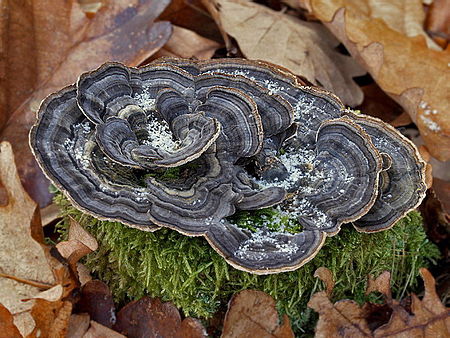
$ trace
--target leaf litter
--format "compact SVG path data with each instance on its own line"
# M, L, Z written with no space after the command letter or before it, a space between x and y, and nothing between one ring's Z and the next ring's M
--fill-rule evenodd
M349 104L355 105L362 100L363 93L352 78L365 72L355 64L357 59L377 82L380 88L398 102L417 124L431 154L440 159L449 159L448 122L448 91L445 82L448 77L448 48L448 27L445 23L450 12L444 1L436 0L430 6L425 26L432 39L427 36L423 28L425 17L421 1L361 1L358 9L346 0L299 0L299 5L309 7L310 13L301 13L302 20L248 1L236 0L177 0L172 2L162 18L178 24L172 28L168 22L152 23L169 1L134 1L129 8L127 1L107 2L84 0L48 5L48 0L40 0L22 7L12 2L1 8L2 18L9 20L10 30L1 35L7 51L3 66L6 81L0 83L0 136L14 143L19 172L27 190L40 205L48 204L47 183L33 165L26 146L28 129L34 119L34 113L42 97L55 89L74 81L79 73L112 58L134 66L158 56L169 55L207 59L213 57L220 45L218 38L220 30L230 52L233 47L229 35L236 40L243 54L249 58L265 59L265 54L273 50L274 63L281 64L310 81L336 92ZM96 248L92 240L72 223L74 235L57 247L62 264L50 256L50 246L44 245L37 206L21 188L9 145L2 144L0 154L0 241L28 250L8 262L0 258L0 273L8 278L0 278L0 331L11 337L38 330L45 335L67 333L68 337L124 336L110 329L116 311L107 290L99 281L87 282L91 278L79 259ZM326 280L327 292L314 294L310 302L314 306L326 306L317 327L317 336L324 335L320 325L327 320L329 330L339 328L339 333L378 335L411 336L449 334L448 312L436 295L433 276L426 270L421 270L425 284L425 295L422 300L411 294L410 305L391 299L388 272L369 283L369 290L381 292L386 300L384 304L366 303L361 307L352 301L342 300L333 305L329 299L333 290L331 274L324 268L315 274ZM127 314L133 313L155 322L149 314L162 309L168 310L163 317L177 323L179 332L186 333L183 328L193 326L197 334L204 333L203 327L193 318L181 320L177 309L158 300L149 298L140 301L141 306L152 304L152 309L145 310L134 304L122 312L127 332L149 332L145 325L137 326L126 322ZM233 336L225 327L250 332L255 324L247 322L249 318L261 323L266 335L267 318L236 302L241 293L231 301L223 332ZM267 307L275 332L283 331L288 337L292 332L286 317L280 320L271 297L261 292L258 296L251 292L241 299L260 299ZM73 296L73 289L84 284L85 298L97 310L84 308L82 313L79 299ZM313 16L320 19L338 39L334 39L320 24L303 21ZM334 50L340 40L354 57L347 57ZM322 51L298 43L299 38L324 47ZM255 34L262 26L266 33L255 45ZM411 122L404 118L390 123L402 125ZM289 30L277 29L277 21L282 21ZM141 37L130 42L125 36L135 34ZM354 314L360 314L350 326L346 326ZM242 18L250 12L255 16L250 21ZM251 316L231 316L232 312L242 315L246 310ZM360 10L371 6L371 16ZM290 56L288 48L298 53L297 58ZM285 1L300 13L293 1ZM293 38L287 43L282 38L286 35ZM105 308L106 320L99 315ZM144 30L156 33L143 36ZM16 290L14 296L5 290ZM384 116L390 119L388 109ZM106 296L104 303L97 301ZM399 109L398 118L404 116ZM445 191L441 200L444 205Z
M77 1L64 1L36 0L23 5L16 1L7 2L1 9L2 26L9 28L2 31L1 36L4 48L4 56L0 61L2 69L2 81L0 85L0 140L7 140L13 145L21 178L28 193L43 207L50 203L51 196L47 190L49 183L38 168L28 146L28 132L35 119L35 114L42 99L54 91L75 82L81 73L95 68L107 61L119 61L131 66L137 66L161 48L168 40L172 32L171 24L165 21L153 22L171 0L158 0L130 1L122 0L105 2L92 18L88 18Z
M308 9L342 42L353 57L363 65L384 92L400 104L416 123L430 153L440 161L450 160L450 91L448 85L450 77L450 49L442 50L438 47L430 49L421 29L409 29L424 21L424 16L416 14L421 11L422 1L398 0L396 8L392 13L385 9L375 10L390 5L365 0L357 3L347 0L309 0L303 1Z
M362 75L366 72L349 56L341 54L334 49L340 43L320 24L303 21L294 17L245 0L215 0L211 2L219 8L218 13L220 24L226 33L235 38L244 56L249 59L259 59L283 66L296 74L304 77L313 84L321 86L328 90L333 92L347 104L353 106L361 103L363 96L361 89L353 82L353 77Z
M328 272L325 279L323 272L323 267L322 273L317 275L325 284L328 290L314 293L307 306L319 313L319 320L316 327L316 337L328 337L332 336L353 337L448 337L450 333L450 308L446 308L441 302L435 290L435 280L429 271L425 268L419 269L426 289L422 301L414 294L410 295L412 305L408 306L392 298L390 284L390 274L387 270L375 279L369 279L367 293L378 292L384 296L385 304L366 303L361 306L351 300L341 300L333 304L330 299L329 291L332 287ZM373 315L382 309L390 313L385 322L374 322L374 318L380 318Z

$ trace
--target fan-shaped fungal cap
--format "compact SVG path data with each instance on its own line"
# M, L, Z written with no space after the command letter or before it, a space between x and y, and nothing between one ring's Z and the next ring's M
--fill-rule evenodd
M425 164L421 158L416 147L407 139L392 127L380 120L369 116L362 116L351 113L347 114L364 129L368 133L379 152L387 158L387 164L385 170L381 171L379 188L377 198L372 208L363 216L354 222L354 225L358 231L367 232L374 232L388 229L392 226L402 217L408 212L418 206L425 195L426 190L425 179Z
M254 233L240 229L236 226L227 222L215 223L208 229L207 238L210 244L232 265L241 270L259 274L275 273L294 270L312 259L322 246L326 237L325 233L315 230L304 231L297 234L288 234L280 232L273 232L266 229L262 229Z
M149 219L147 215L150 203L141 197L142 193L137 174L132 168L115 166L109 161L102 163L100 158L97 159L96 154L101 154L99 147L95 144L94 129L94 124L83 115L77 104L75 86L69 86L46 98L41 105L38 117L39 123L32 128L30 135L31 145L37 160L48 177L60 190L65 191L73 203L82 210L101 219L111 219L144 229L154 230L157 228ZM107 186L108 177L111 173L115 179L114 186ZM102 172L105 166L108 166L108 171Z
M30 132L30 143L39 164L55 185L65 193L78 208L99 218L119 221L144 230L154 231L163 225L190 236L203 235L226 260L239 269L264 274L296 269L314 257L327 237L337 233L342 223L353 222L359 231L371 232L388 228L407 211L419 204L425 190L423 164L414 146L394 129L375 119L348 112L334 95L319 89L304 86L295 76L285 70L263 62L235 59L197 61L167 58L157 61L143 68L129 68L117 63L108 63L91 72L81 75L77 83L49 96L41 105L37 122ZM255 212L268 207L295 227L294 234L283 225L276 229L266 222L262 225L252 224L251 230L242 228L229 217L238 212Z

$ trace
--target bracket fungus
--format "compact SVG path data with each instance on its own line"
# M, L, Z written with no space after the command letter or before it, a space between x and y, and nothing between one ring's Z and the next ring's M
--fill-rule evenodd
M305 86L288 71L263 62L238 59L223 59L204 61L163 58L141 68L130 68L118 63L108 63L91 72L81 75L77 83L52 94L43 101L30 134L31 147L42 169L53 183L80 209L101 219L116 220L145 231L168 227L190 236L204 236L216 251L238 269L260 274L294 270L314 257L327 237L338 233L342 224L352 222L359 232L373 232L388 229L400 218L420 203L425 193L425 165L414 145L397 131L380 120L350 111L332 94L321 89ZM273 215L247 227L235 219L241 213L255 213L269 207Z

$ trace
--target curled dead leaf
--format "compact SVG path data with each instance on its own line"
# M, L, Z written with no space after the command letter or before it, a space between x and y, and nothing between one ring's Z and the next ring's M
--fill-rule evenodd
M202 37L195 32L178 26L173 26L173 32L167 43L157 53L152 56L152 60L165 56L172 57L180 57L190 59L209 59L213 56L215 52L220 46L220 44L212 40Z
M112 328L116 321L115 308L111 292L106 284L98 280L93 280L86 283L82 288L80 298L76 306L76 311L80 313L88 313L91 319L104 326Z
M11 145L3 141L0 145L0 180L5 188L9 197L6 205L0 207L0 246L2 250L0 257L0 273L18 278L0 278L0 302L13 314L15 324L23 335L30 333L35 326L30 314L33 302L22 302L23 297L30 299L41 292L40 286L44 285L50 287L56 284L56 280L52 270L56 263L50 256L48 247L43 244L43 233L37 206L23 189L17 171ZM32 281L26 284L21 281Z
M18 160L17 165L25 188L34 200L44 207L52 200L48 190L49 183L38 168L28 146L28 132L35 119L35 113L44 97L62 87L73 83L82 72L92 69L107 61L119 61L135 67L161 48L168 40L172 31L170 22L153 22L171 0L119 0L106 2L91 19L87 18L77 1L65 1L37 0L28 2L7 1L0 9L1 26L6 28L1 35L5 57L0 60L3 80L0 85L0 140L7 140L12 143Z
M62 256L67 259L73 270L73 271L77 271L76 263L83 257L88 254L98 249L98 244L95 238L86 231L77 221L70 217L70 225L68 239L69 240L60 242L56 246L57 249Z
M380 87L406 110L417 125L426 144L432 155L442 161L450 160L450 92L448 88L448 80L450 76L450 69L448 65L450 54L450 48L444 51L429 49L423 35L408 36L405 31L392 28L392 15L387 16L385 12L379 16L374 15L375 9L382 3L373 1L363 1L356 3L349 0L309 0L308 6L314 15L322 21L345 46L349 51L370 73ZM421 6L421 1L398 0L399 8ZM396 20L409 22L408 11L403 12L398 10ZM416 18L411 20L412 24L416 22Z
M275 300L269 295L261 291L253 290L244 290L233 296L230 301L228 306L228 310L225 317L222 335L223 338L242 337L274 337L280 338L295 337L291 328L289 319L286 314L280 321L275 304Z
M189 318L182 320L177 308L170 302L163 303L158 299L145 297L141 299L130 303L125 306L117 313L117 320L114 329L128 337L189 337L193 338L200 337L206 337L206 331L197 319ZM139 317L139 321L134 319Z
M42 209L41 208L40 212L42 220L42 226L46 226L52 223L61 218L60 211L59 207L55 204L53 203Z
M14 318L9 310L4 306L0 303L0 331L2 336L12 338L21 338L22 336L17 328L14 323Z
M23 336L39 331L43 337L53 333L61 335L65 332L72 307L71 301L63 299L69 296L77 283L72 277L66 266L60 263L50 255L50 247L42 243L44 239L38 206L23 189L17 171L11 145L3 141L0 145L0 179L8 193L9 198L7 205L0 207L0 244L2 251L0 258L0 266L1 276L6 278L0 278L0 301L13 315L15 324Z
M387 271L385 271L381 274L375 279L374 280L372 276L371 275L368 281L368 283L366 291L366 295L367 295L373 292L379 292L383 294L387 300L391 300L392 298L390 286L390 273Z
M302 76L315 85L319 85L336 94L348 105L355 106L362 102L363 96L361 89L353 82L353 77L366 73L351 57L339 53L334 49L339 43L322 25L303 21L283 13L274 11L268 8L255 3L243 0L214 0L208 2L213 9L214 17L227 34L236 39L243 54L249 59L257 59L267 61L284 67L296 74Z
M314 272L314 277L321 279L325 284L326 286L326 293L328 297L332 297L331 296L334 286L334 281L332 273L330 270L324 267L320 267Z
M412 300L410 312L406 309L396 300L392 299L390 285L390 273L386 271L374 280L370 279L367 292L379 291L385 296L386 304L382 305L367 303L360 307L356 302L349 300L342 300L333 304L324 291L313 294L307 306L319 313L319 320L316 327L316 337L344 336L349 337L384 337L388 336L403 337L448 337L450 333L450 310L442 304L436 292L434 279L428 270L421 268L420 272L424 281L425 289L425 295L421 301L415 294L410 295ZM390 316L386 318L387 322L379 323L380 316L371 316L375 312L382 311Z

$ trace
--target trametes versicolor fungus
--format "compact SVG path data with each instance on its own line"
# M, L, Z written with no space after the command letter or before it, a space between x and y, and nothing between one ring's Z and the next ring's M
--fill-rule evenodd
M352 222L359 232L375 232L390 228L396 221L418 205L425 195L424 171L425 165L413 144L394 129L380 120L347 110L334 95L321 89L303 86L296 77L287 71L262 62L237 59L199 61L167 58L158 60L143 68L130 68L117 63L107 63L94 71L81 75L77 83L51 95L43 101L30 136L33 152L46 175L80 209L101 219L116 220L142 230L153 231L165 226L190 236L204 236L216 251L236 268L260 274L294 270L313 258L323 244L326 237L338 233L342 224ZM238 211L264 209L272 206L278 218L268 221L281 223L277 229L263 222L251 230L241 226L230 217ZM296 232L288 231L281 219L299 225L302 229Z

